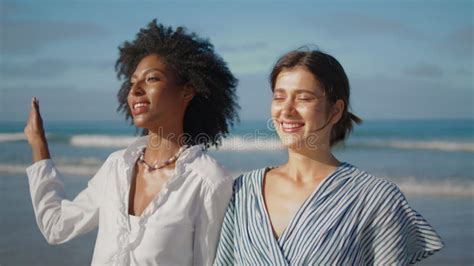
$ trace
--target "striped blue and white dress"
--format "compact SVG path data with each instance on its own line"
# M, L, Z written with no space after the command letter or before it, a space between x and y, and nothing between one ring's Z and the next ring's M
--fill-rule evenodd
M425 219L409 206L404 196L396 185L390 182L373 176L347 163L342 163L333 173L326 178L301 206L278 240L274 235L262 194L264 175L269 168L255 170L239 177L234 184L234 193L227 209L222 228L220 240L215 261L215 265L389 265L403 265L412 264L443 248L443 243L439 236Z

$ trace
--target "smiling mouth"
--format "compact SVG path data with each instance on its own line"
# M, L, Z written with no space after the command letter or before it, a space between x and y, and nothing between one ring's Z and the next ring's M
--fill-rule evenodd
M132 109L132 114L135 115L141 114L147 111L149 104L148 102L136 102L138 103L134 103Z
M306 124L302 123L296 123L292 122L290 123L284 122L280 122L280 126L283 131L286 132L295 132L300 130Z
M137 103L136 102L133 106L133 108L134 110L140 108L145 107L149 105L149 103L141 102Z

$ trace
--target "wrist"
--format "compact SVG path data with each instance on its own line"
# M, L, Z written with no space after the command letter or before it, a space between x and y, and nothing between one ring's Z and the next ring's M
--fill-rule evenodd
M45 136L40 136L36 137L32 140L30 140L30 144L32 147L33 148L40 148L46 146L47 146L47 141Z
M47 140L40 140L40 139L30 144L32 145L31 146L33 158L33 162L35 162L46 159L50 159L50 155L48 145L46 141Z
M50 155L49 150L47 146L43 146L39 148L33 148L32 154L33 156L33 162L42 161L40 160L49 159L51 158Z

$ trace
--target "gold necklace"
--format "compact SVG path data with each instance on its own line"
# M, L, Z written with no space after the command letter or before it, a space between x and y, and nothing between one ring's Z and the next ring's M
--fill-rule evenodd
M176 154L167 160L161 163L157 163L153 165L148 164L145 160L144 157L144 150L142 150L139 158L138 161L139 162L144 165L148 173L162 168L175 162L179 157L179 156L189 147L185 145L181 147Z

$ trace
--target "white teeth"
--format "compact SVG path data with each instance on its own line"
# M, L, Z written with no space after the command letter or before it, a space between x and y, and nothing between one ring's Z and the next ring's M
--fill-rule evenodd
M285 129L291 129L303 126L305 124L299 123L281 123L281 126Z
M133 107L134 109L146 106L149 104L145 103L136 103Z

